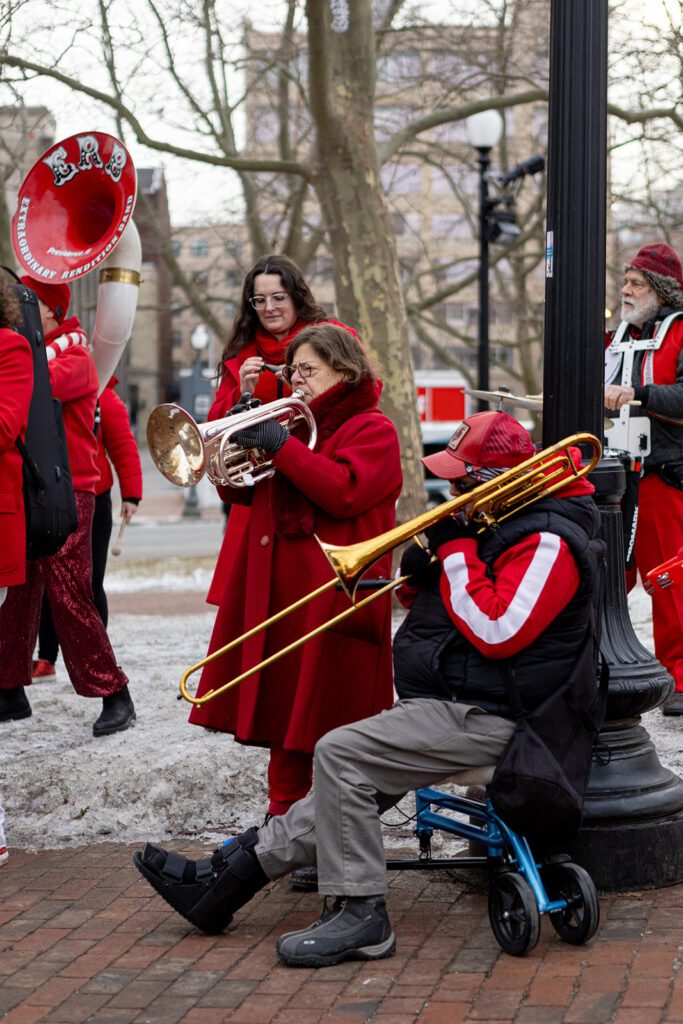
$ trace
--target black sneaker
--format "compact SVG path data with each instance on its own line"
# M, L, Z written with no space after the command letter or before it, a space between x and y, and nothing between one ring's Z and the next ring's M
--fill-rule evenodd
M103 698L103 710L93 726L93 734L97 737L112 734L127 729L136 719L135 708L129 693L127 684L121 690Z
M0 689L0 722L11 720L18 720L30 717L32 714L32 710L23 686L18 686L5 689Z
M283 934L275 945L278 955L286 965L308 967L323 967L354 959L373 960L391 956L395 951L395 938L387 913L384 898L380 896L363 897L337 897L331 910L324 912L319 920L307 928Z
M251 828L214 851L212 858L193 861L174 853L146 844L142 853L134 854L133 861L138 870L170 906L196 927L208 934L220 934L231 922L234 912L247 903L268 881L253 850L258 836L257 828Z
M662 712L664 716L679 716L683 715L683 691L676 691L662 704Z

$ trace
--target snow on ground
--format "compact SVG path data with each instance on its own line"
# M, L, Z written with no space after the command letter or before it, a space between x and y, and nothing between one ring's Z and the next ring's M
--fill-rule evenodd
M134 609L112 613L109 632L115 652L128 676L138 715L137 725L122 734L94 739L91 727L101 708L100 701L80 699L71 688L60 656L57 683L34 684L28 692L33 709L32 719L0 724L0 743L5 771L1 785L9 846L34 850L104 841L133 842L183 837L217 839L262 820L266 804L266 750L238 745L229 736L188 725L188 703L176 699L181 673L205 654L215 614L208 606L205 612L178 615L140 614ZM161 573L157 562L108 572L108 592L117 595L117 608L126 595L154 611L155 594L207 590L210 570L178 559ZM665 766L680 768L679 719L665 719L656 710L643 718ZM649 599L640 589L631 598L632 617L641 642L651 647ZM396 829L397 840L410 834L409 826ZM400 811L393 811L393 821L401 822ZM411 813L409 797L404 806Z

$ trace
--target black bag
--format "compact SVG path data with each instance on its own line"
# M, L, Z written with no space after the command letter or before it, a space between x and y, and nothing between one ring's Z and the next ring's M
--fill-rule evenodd
M23 458L23 492L26 518L27 558L33 560L54 555L77 528L78 520L60 401L52 396L46 351L37 298L34 292L19 282L13 285L22 308L23 322L15 327L30 343L33 356L34 383L24 443L18 437L15 442Z
M608 671L605 663L600 673L600 685L596 686L597 643L590 643L590 627L583 649L567 682L530 713L523 712L513 670L508 679L508 690L516 721L515 730L498 762L488 791L494 809L509 826L532 840L556 841L566 839L576 834L581 825L584 796L588 783L595 742L603 720L607 695ZM600 613L594 606L593 619Z

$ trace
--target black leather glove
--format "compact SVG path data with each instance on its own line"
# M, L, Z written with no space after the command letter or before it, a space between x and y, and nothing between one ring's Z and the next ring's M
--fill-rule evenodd
M406 575L410 577L406 584L421 589L428 585L436 567L437 576L441 569L438 560L433 562L431 554L415 542L411 542L403 553L400 563L400 576Z
M245 448L257 448L275 455L290 436L289 430L276 420L265 420L261 422L247 426L235 433L232 438L235 443Z
M427 537L430 551L435 554L439 547L445 543L456 539L465 538L475 538L475 533L471 525L461 523L449 515L438 521L424 531Z
M228 410L227 415L236 415L250 409L256 408L261 404L261 400L253 397L252 393L245 392L240 398L237 403Z

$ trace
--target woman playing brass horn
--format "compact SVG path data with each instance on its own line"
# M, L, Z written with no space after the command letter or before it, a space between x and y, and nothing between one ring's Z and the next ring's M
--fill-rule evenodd
M220 488L222 497L234 503L209 597L221 602L209 649L210 653L330 579L330 567L313 534L339 545L365 540L394 526L394 506L402 485L397 430L378 408L381 387L358 340L347 329L329 323L305 328L289 343L284 378L302 393L317 422L318 438L314 451L274 419L238 431L233 440L244 447L257 447L271 453L276 475L251 489ZM390 597L378 601L213 701L193 708L190 722L233 733L239 742L270 746L268 814L282 814L310 789L313 746L327 730L389 707L392 701ZM330 590L274 626L204 668L197 693L199 697L317 626L349 604L344 594ZM386 576L390 568L390 553L373 566L372 575ZM251 493L251 507L239 504Z

